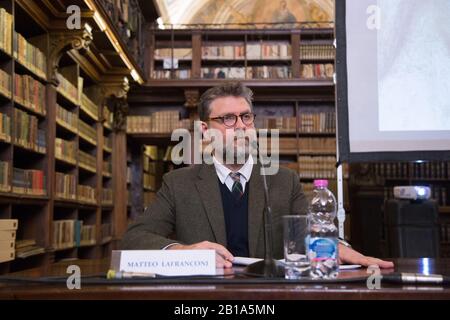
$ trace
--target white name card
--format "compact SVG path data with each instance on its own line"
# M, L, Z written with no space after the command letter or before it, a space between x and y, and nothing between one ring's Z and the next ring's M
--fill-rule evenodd
M111 266L112 270L130 273L141 273L171 276L198 275L216 275L216 269L215 250L124 250L120 251L112 250Z

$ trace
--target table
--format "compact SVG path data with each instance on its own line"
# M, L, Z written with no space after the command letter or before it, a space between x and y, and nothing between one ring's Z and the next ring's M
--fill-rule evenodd
M179 280L168 283L155 283L149 282L138 284L114 284L106 282L94 284L88 284L89 280L97 278L88 276L104 276L109 268L110 262L107 258L102 260L79 260L57 263L47 266L12 274L9 276L32 278L62 276L60 283L31 283L20 281L0 281L0 299L133 299L192 300L196 299L209 300L241 299L246 300L285 300L310 299L314 300L337 299L450 299L450 287L446 287L430 285L403 285L387 283L382 283L380 289L369 289L365 281L350 283L292 283L282 280L278 282L268 283L261 279L253 279L235 276L242 268L236 268L229 270L227 279L205 279L193 283L185 280ZM383 275L394 272L435 273L450 275L450 259L394 259L395 269L387 270L382 270ZM79 265L82 277L80 290L68 290L65 279L71 275L66 272L69 265ZM365 268L355 270L341 271L338 279L351 279L357 277L365 277L369 275Z

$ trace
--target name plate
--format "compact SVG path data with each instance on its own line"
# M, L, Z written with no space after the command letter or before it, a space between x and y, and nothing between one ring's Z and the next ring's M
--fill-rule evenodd
M170 276L199 275L216 275L216 269L215 250L113 250L111 260L111 269L117 272L127 273L131 275L152 274Z

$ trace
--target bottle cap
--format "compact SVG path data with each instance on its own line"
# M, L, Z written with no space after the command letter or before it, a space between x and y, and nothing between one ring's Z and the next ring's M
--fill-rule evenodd
M318 180L314 180L313 185L314 183L314 187L326 187L324 188L328 187L328 180L322 179Z

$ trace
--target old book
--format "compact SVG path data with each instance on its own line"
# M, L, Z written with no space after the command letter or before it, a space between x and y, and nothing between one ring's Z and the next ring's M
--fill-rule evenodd
M16 249L20 249L22 248L36 245L36 240L34 239L25 239L21 240L17 240L15 243L15 247Z
M45 248L37 246L28 246L30 247L26 247L16 250L16 257L19 258L26 258L31 256L40 254L45 253Z
M11 240L0 240L0 250L1 252L6 251L14 250L15 246L15 242L12 238Z
M0 219L0 231L7 230L17 230L18 224L18 220L16 219Z
M0 251L0 263L9 261L14 260L15 256L15 253L14 248L13 250L5 251Z
M16 231L6 231L2 230L1 232L0 230L0 241L5 240L14 240L16 236Z

